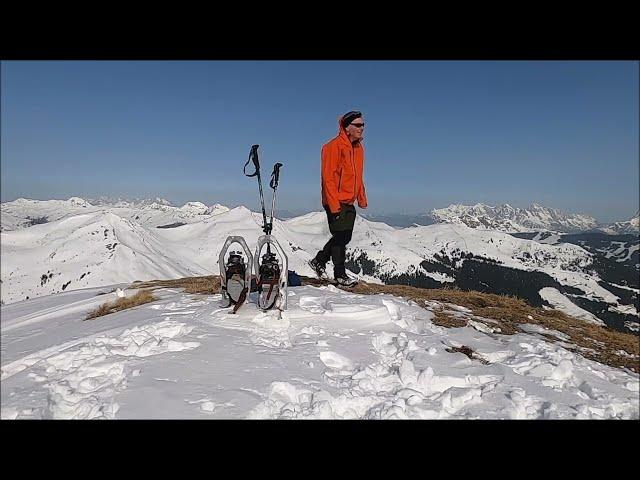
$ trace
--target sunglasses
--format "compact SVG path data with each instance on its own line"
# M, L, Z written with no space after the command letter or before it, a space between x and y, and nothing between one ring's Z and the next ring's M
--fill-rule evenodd
M357 128L364 128L365 124L366 123L353 123L349 124Z

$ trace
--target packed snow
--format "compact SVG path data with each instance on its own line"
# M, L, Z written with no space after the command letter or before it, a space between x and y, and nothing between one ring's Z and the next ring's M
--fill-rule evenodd
M547 333L568 340L559 333L536 327L523 334L505 335L469 326L449 329L435 325L431 308L387 294L359 295L328 286L289 287L287 311L259 311L253 293L235 316L220 306L221 295L190 295L169 287L156 290L158 301L84 322L87 313L103 302L115 300L123 284L64 292L2 307L1 418L6 419L46 418L101 419L119 418L386 419L536 419L547 418L638 419L638 374L596 363L551 342L539 333ZM451 349L468 345L475 353L473 359ZM454 311L462 318L472 319L462 306Z

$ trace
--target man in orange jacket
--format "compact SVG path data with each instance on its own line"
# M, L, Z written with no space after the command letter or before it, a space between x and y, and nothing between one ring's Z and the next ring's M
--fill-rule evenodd
M339 285L352 286L357 282L346 275L345 266L346 246L351 239L356 216L355 201L363 209L367 207L367 199L363 180L364 158L364 150L362 142L365 123L362 113L358 111L350 111L340 118L338 135L322 147L321 156L321 181L322 203L327 215L331 238L309 263L319 278L325 276L326 265L330 258L333 262L335 280Z

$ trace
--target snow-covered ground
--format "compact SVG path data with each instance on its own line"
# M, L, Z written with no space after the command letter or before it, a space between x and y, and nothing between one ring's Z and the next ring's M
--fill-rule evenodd
M639 375L592 361L568 350L567 336L537 327L513 336L496 334L479 322L469 322L467 327L447 329L433 324L431 308L444 306L459 316L469 315L464 308L431 303L426 308L390 295L358 295L331 287L290 287L287 311L260 312L254 303L246 303L235 316L219 306L220 295L190 295L167 287L156 291L159 301L84 322L87 313L102 303L116 299L116 285L70 291L3 306L1 324L1 418L362 418L385 419L493 418L504 419L537 418L639 418ZM476 360L450 350L465 345L475 351ZM550 343L540 333L557 336L562 342Z

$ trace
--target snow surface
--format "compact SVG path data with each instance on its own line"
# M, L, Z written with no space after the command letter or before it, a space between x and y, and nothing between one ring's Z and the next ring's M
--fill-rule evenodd
M547 301L557 309L570 316L588 321L588 322L600 325L605 325L605 323L589 312L579 307L570 301L569 299L556 289L551 287L545 287L540 290L539 293L542 298Z
M615 257L617 261L621 261L620 262L629 260L634 253L640 249L640 244L636 245L631 245L628 249L627 253L623 258L622 254L627 250L626 245L621 242L612 242L612 244L619 243L619 247L616 250L607 252L606 255L607 258Z
M439 419L488 418L509 419L532 418L639 418L638 374L591 361L541 337L538 330L509 336L467 327L448 329L432 324L433 312L416 304L388 294L358 295L329 286L290 287L287 311L260 312L254 303L246 303L235 316L220 306L220 295L191 295L167 288L156 290L159 301L83 322L87 313L103 302L115 300L120 284L65 292L1 307L1 418L300 418ZM447 350L465 345L473 349L480 361ZM454 311L462 318L472 319L462 306Z

